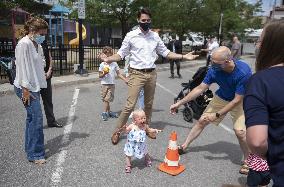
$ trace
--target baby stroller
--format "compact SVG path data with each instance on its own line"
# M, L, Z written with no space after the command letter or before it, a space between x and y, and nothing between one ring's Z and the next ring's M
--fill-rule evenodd
M15 58L9 57L0 57L0 65L4 70L6 73L8 77L9 81L9 82L12 86L16 75L16 71Z
M200 118L203 112L213 97L213 93L212 91L208 89L194 100L184 104L183 115L184 120L188 122L192 122L193 118L197 120ZM181 85L183 88L174 100L174 103L184 98L187 94L201 83L206 75L208 68L208 66L203 66L205 67L200 67L197 72L193 75L192 79L191 81L190 79L188 83L182 83Z

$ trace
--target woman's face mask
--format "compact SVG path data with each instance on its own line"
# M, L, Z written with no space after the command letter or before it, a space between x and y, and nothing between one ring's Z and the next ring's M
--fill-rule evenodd
M45 39L45 36L39 35L38 34L33 36L33 40L38 44L40 44L38 45L42 44Z

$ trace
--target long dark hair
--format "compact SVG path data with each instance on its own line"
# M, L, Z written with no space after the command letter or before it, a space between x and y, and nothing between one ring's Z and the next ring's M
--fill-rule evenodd
M279 64L284 63L284 20L276 20L278 21L273 21L268 24L264 29L262 35L263 33L263 36L260 47L259 55L257 56L256 65L256 71L259 71L270 67Z

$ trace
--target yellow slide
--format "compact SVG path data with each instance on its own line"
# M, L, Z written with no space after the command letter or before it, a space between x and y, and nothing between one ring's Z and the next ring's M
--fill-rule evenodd
M76 32L77 36L76 38L71 40L69 43L70 45L77 46L79 45L79 24L80 23L76 22ZM86 29L84 25L82 25L82 40L86 39Z

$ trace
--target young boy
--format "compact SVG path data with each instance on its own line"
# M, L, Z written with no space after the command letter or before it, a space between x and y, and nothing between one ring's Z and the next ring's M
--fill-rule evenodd
M103 62L100 64L99 71L99 76L101 79L101 93L102 99L104 103L104 111L101 115L102 119L105 121L107 121L109 117L116 118L118 117L117 113L111 112L110 109L110 103L114 100L115 82L114 83L115 77L115 73L120 78L125 81L126 85L128 81L120 72L120 69L117 63L118 62L105 63L107 62ZM111 56L113 53L112 54L112 49L113 48L105 46L107 47L104 47L102 52L107 56Z

